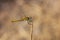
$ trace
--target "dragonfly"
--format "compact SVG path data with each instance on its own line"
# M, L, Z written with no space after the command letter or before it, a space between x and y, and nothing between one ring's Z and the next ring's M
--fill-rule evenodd
M10 22L16 22L27 21L27 23L31 25L32 23L32 17L25 17L23 18L19 19L21 20L14 20Z

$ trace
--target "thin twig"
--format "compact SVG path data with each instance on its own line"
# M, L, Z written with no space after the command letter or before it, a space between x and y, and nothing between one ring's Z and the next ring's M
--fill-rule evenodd
M33 20L32 22L32 29L31 36L31 40L34 40L32 39L33 37Z

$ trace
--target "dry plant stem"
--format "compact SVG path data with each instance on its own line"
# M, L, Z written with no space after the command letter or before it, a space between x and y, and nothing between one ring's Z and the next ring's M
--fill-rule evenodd
M32 25L31 36L31 40L34 40L32 39L33 37L33 23L32 21Z

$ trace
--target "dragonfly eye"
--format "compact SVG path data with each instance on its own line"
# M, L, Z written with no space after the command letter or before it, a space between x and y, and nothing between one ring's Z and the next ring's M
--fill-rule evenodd
M32 17L29 17L29 21L32 22Z
M27 19L28 24L30 24L31 26L32 22L32 17L28 17L28 21Z

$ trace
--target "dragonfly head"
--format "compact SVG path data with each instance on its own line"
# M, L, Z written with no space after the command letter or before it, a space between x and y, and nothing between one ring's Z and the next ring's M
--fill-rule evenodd
M28 19L28 21L32 22L32 17L27 17Z
M28 21L27 19L28 24L30 24L31 26L32 22L32 17L27 17Z

